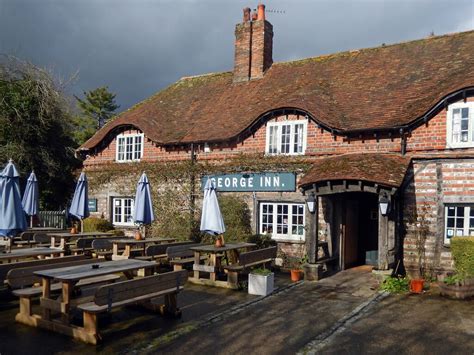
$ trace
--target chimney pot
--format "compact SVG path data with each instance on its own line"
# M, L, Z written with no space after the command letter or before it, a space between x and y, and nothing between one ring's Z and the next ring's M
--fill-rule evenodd
M258 7L258 13L257 20L263 20L264 22L265 18L265 5L263 4L259 4Z
M258 18L258 16L256 12L253 12L252 15L252 21L256 21Z
M249 22L250 20L250 15L251 9L248 7L247 7L243 9L243 20L244 24L245 22Z

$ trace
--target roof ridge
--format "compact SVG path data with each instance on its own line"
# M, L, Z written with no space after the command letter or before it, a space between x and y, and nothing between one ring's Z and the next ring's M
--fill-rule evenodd
M474 29L472 30L457 32L448 33L440 35L426 37L412 40L408 40L389 44L382 43L382 45L377 46L360 48L356 49L351 49L343 51L324 54L316 56L286 61L279 62L275 62L271 65L280 65L297 64L300 62L304 62L312 60L323 60L342 56L347 55L369 51L373 51L397 46L402 45L425 41L430 41L442 39L448 37L462 36L474 33Z

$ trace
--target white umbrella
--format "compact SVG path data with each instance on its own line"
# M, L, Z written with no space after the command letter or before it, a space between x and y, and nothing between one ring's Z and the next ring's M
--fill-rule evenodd
M213 235L219 235L225 233L225 227L223 219L220 210L217 198L215 185L211 179L208 179L205 186L204 190L204 194L200 231Z

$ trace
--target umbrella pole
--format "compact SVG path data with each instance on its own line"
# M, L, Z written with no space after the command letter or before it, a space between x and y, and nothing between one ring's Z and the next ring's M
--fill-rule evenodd
M146 229L144 224L142 224L141 229L142 227L142 231L143 239L145 239L145 235Z
M30 228L33 228L33 216L30 216Z
M80 221L81 227L80 233L83 233L83 220L81 217Z

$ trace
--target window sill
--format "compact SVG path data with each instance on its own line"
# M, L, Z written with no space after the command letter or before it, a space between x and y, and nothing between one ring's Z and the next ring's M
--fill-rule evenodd
M142 159L138 159L136 160L115 160L116 163L129 163L140 162L141 160Z
M305 240L299 239L286 239L272 238L275 242L285 244L305 244Z

